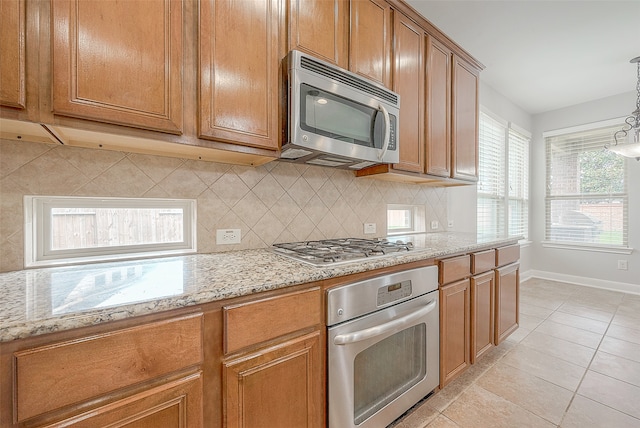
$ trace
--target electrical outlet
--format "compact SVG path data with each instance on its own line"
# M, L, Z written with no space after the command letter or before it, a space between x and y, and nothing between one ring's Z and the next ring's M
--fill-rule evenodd
M448 228L453 228L454 226L454 221L452 220L448 220Z
M431 230L437 230L439 227L439 222L436 220L432 220L431 223Z
M376 223L364 223L364 234L375 234L376 232Z
M239 244L241 241L241 229L216 229L216 244L220 245L235 244Z
M628 270L628 261L623 259L624 260L618 260L617 263L617 269L620 270Z

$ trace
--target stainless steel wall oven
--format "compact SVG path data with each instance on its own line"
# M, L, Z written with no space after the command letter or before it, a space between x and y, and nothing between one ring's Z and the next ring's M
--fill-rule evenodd
M439 380L439 328L438 269L435 265L405 271L331 289L327 293L328 357L328 398L329 426L335 428L360 427L383 427L390 423L438 386Z

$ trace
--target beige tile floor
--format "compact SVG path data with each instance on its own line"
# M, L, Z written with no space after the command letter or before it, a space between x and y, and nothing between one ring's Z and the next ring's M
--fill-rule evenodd
M461 376L443 389L420 403L392 424L393 428L503 427L507 428L536 427L624 428L629 427L640 428L640 296L539 279L531 279L521 284L520 327L504 342L482 358Z

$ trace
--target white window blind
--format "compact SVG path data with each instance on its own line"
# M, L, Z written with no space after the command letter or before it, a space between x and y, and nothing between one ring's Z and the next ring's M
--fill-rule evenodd
M479 238L491 238L511 236L519 236L528 237L529 163L529 142L530 138L527 132L519 129L507 122L499 119L485 112L480 112L479 139L479 172L477 210L477 229Z
M627 247L628 220L627 207L628 202L626 176L626 166L624 158L604 149L605 144L610 143L614 133L621 125L597 127L591 129L564 133L555 131L552 136L545 136L546 152L546 238L547 242L585 246L608 247Z
M505 153L505 147L507 123L499 121L481 111L479 127L479 180L477 186L477 226L478 236L482 238L501 237L506 234L506 210L504 205L505 169L506 164Z
M528 237L529 178L529 145L530 137L524 133L510 127L509 132L508 155L509 179L508 177L509 215L508 223L509 229L509 236L520 236Z

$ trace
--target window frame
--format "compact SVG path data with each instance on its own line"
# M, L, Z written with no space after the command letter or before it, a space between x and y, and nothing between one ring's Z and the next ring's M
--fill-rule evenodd
M623 158L623 168L622 177L624 181L624 192L592 193L552 194L550 183L550 155L549 151L550 141L553 137L564 136L586 132L609 128L618 128L622 126L624 119L618 118L549 131L543 133L545 156L545 222L543 246L553 248L562 248L610 253L629 254L634 250L629 247L629 216L628 212L629 200L628 161ZM589 241L569 240L552 240L551 225L551 206L553 201L582 200L597 200L599 199L621 199L623 203L623 241L621 245L615 244L606 244ZM585 153L592 150L583 150L578 153ZM605 150L604 143L601 150ZM610 137L613 138L613 132Z
M421 205L401 204L387 204L387 226L386 224L387 235L404 235L425 232L425 207ZM411 222L411 227L407 228L397 228L391 229L388 220L388 215L390 210L402 210L410 212Z
M530 189L529 182L530 166L528 162L530 158L531 140L531 133L509 121L503 119L482 107L480 113L480 126L488 119L493 130L488 131L489 136L501 137L492 141L493 146L500 145L497 149L493 147L492 152L498 152L500 158L494 164L499 166L496 171L491 171L494 176L492 182L487 183L488 191L483 191L482 173L482 165L479 165L479 180L477 190L477 229L476 233L479 239L500 238L515 236L521 236L525 242L529 239L529 211ZM514 136L520 138L524 143L523 162L520 174L522 181L519 187L523 188L523 195L513 195L511 188L514 178L512 174L511 156L514 144L512 140ZM523 213L518 224L523 228L522 233L511 234L512 224L511 218L512 212L511 201L521 202ZM487 210L481 210L481 201L483 209L488 201L494 209L494 217L489 223L497 225L489 232L481 233L481 226L488 222L483 213ZM479 140L484 134L479 131Z
M129 198L128 198L24 195L24 218L25 222L24 263L26 268L35 267L54 266L83 263L190 254L197 252L197 221L196 217L197 203L194 199ZM72 249L52 249L51 237L53 232L51 222L52 210L59 208L84 208L179 209L183 210L182 241L175 242L95 247Z

